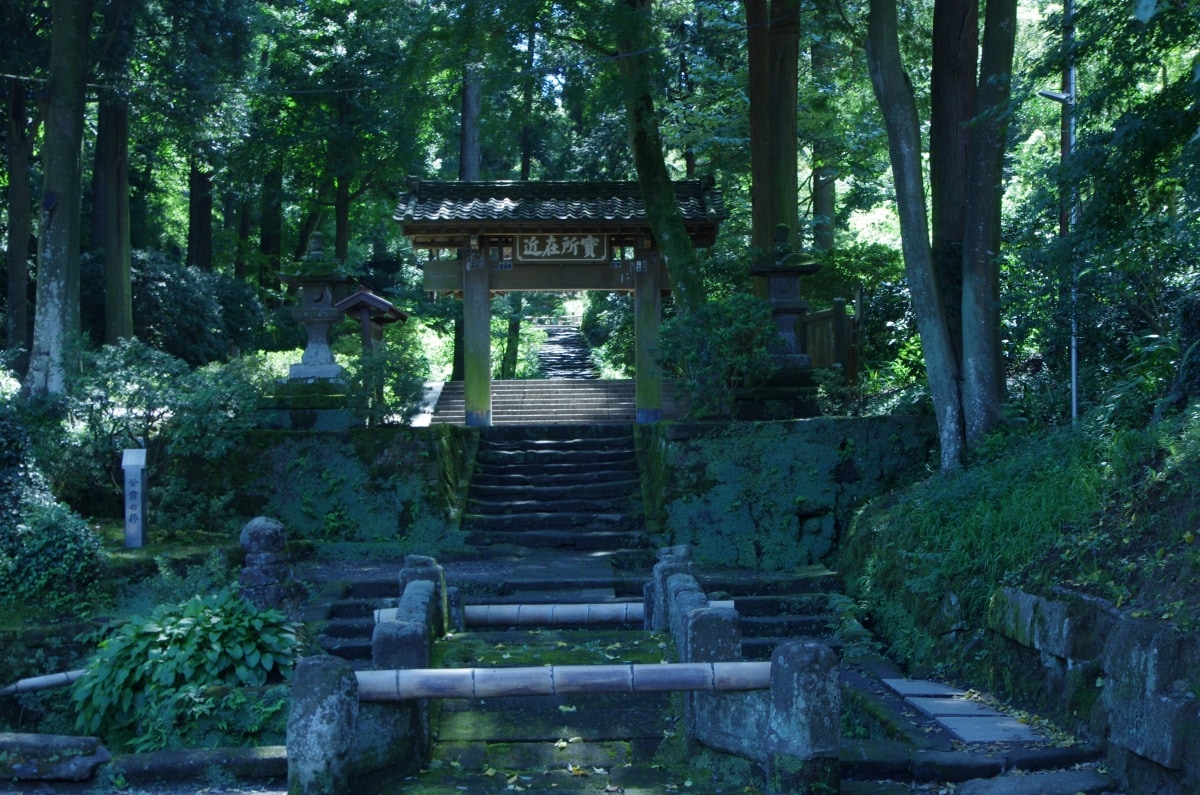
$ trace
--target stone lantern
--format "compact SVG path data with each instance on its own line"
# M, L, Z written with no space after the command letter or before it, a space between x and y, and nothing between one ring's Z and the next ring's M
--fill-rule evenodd
M775 236L780 242L776 247L776 258L774 262L762 262L751 267L751 275L767 279L767 296L779 333L779 339L769 350L781 376L811 369L812 363L803 338L803 319L809 308L809 303L800 297L800 282L802 276L813 274L820 270L821 265L807 255L790 251L786 243L787 227L780 227Z
M289 381L338 380L344 375L344 369L336 363L329 342L329 333L332 326L341 320L343 312L335 305L347 295L353 280L336 272L325 263L321 233L314 233L305 259L297 273L282 276L283 283L299 286L300 302L292 311L293 317L305 328L308 340L300 363L292 365L289 372Z

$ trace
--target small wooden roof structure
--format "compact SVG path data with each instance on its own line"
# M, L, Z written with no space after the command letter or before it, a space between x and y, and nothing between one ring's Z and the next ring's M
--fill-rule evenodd
M615 238L614 245L638 245L640 241L653 240L639 186L635 181L579 182L520 182L516 181L456 182L434 181L411 178L408 191L401 194L394 217L415 248L448 249L469 247L471 236L493 238L524 234L601 232ZM714 243L719 223L728 216L721 193L715 189L711 177L674 182L677 205L695 246L706 249Z

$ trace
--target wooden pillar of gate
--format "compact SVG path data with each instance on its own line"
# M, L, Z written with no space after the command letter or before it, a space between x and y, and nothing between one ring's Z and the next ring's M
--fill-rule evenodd
M638 248L634 265L635 366L636 374L636 421L640 424L653 423L661 420L663 416L663 380L659 333L661 321L661 298L662 284L658 251Z
M490 280L490 264L486 247L482 250L469 250L464 252L463 267L463 332L464 354L465 421L466 426L490 426L492 422L491 399Z

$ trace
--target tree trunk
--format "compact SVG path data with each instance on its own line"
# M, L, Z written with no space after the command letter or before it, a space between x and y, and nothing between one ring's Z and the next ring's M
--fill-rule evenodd
M521 152L520 181L528 181L531 177L532 169L534 128L533 119L533 104L535 88L534 84L536 61L535 56L536 26L532 25L527 33L528 41L525 67L526 71L523 89L522 111L523 123L521 131Z
M81 146L83 130L88 42L91 0L51 0L52 33L44 148L42 156L44 176L34 329L29 371L24 386L32 396L63 393L66 387L65 351L71 337L78 333L80 318L79 293L79 252L81 193Z
M99 233L105 261L105 343L112 344L133 337L131 275L132 251L130 235L130 218L128 160L128 106L118 97L106 94L99 108L94 199L102 208L92 216L102 223Z
M771 100L769 81L770 42L769 29L768 0L744 0L746 18L750 148L752 229L751 236L751 248L768 257L773 247L772 230L768 213L770 176L769 145L769 108Z
M522 318L523 300L521 293L513 293L509 300L510 304L507 325L505 348L501 362L501 379L515 379L519 350L519 338Z
M956 355L961 362L962 258L968 196L968 156L971 136L969 124L973 116L978 46L978 0L937 0L934 7L933 52L931 83L930 164L932 243L934 268Z
M958 369L934 273L927 223L921 164L922 153L919 120L911 85L903 71L899 48L896 0L870 0L867 46L868 65L872 83L888 135L890 160L895 182L906 272L922 344L927 374L939 429L942 469L949 470L961 466L963 447L962 414L958 383Z
M249 200L242 198L237 202L237 243L234 258L234 273L236 278L245 280L248 276L248 255L250 248L250 241L252 222L252 211Z
M797 134L799 37L800 33L800 0L772 0L770 24L768 134L769 147L768 164L770 181L767 193L770 230L775 240L774 232L780 225L788 228L787 244L792 251L799 250Z
M482 107L482 83L471 52L464 70L461 103L459 179L463 181L478 181L481 176L481 149L479 123ZM460 311L454 318L451 380L465 380L465 343L463 327L464 316ZM459 251L460 262L465 258L465 252Z
M32 239L32 188L30 180L30 164L33 148L42 119L41 112L35 112L30 116L24 84L18 78L12 78L8 98L6 149L9 176L7 191L9 221L7 255L7 297L6 338L8 350L21 350L20 361L14 363L17 373L23 373L28 354L29 338L28 294L29 282L30 243Z
M197 159L193 158L190 166L189 179L189 199L188 212L189 218L187 252L187 264L207 271L213 268L213 196L212 173L202 168Z
M619 22L618 41L618 66L633 157L647 218L672 281L680 310L685 314L703 303L703 291L695 251L678 208L674 187L667 169L653 100L650 54L656 50L651 34L650 0L618 0L618 8L625 12Z
M1017 0L989 0L985 12L985 25L979 89L976 95L969 173L970 192L966 212L963 260L963 405L967 446L975 447L1000 419L1004 387L1004 370L1000 339L999 296L999 258L1003 185L1003 168L1015 41Z
M476 64L468 63L464 70L461 109L460 152L459 179L463 181L476 181L480 179L481 171L481 148L479 123L482 107L482 83Z
M277 164L273 164L263 178L261 196L260 231L259 251L262 256L262 264L260 265L259 282L262 286L273 289L277 287L282 255L282 229L283 223L282 210L283 176L281 167Z
M335 213L335 235L334 256L337 262L344 263L349 259L351 193L350 186L351 177L343 167L337 175L335 183L334 209Z
M830 252L835 246L834 218L836 211L836 189L838 149L835 130L827 128L814 136L812 142L813 163L812 174L812 212L813 246L817 252ZM834 95L832 70L837 55L831 39L827 34L813 41L810 50L814 101L814 108L820 118L830 118L834 112L832 99ZM833 30L835 14L827 0L819 0L816 5L818 17L817 28L823 31Z

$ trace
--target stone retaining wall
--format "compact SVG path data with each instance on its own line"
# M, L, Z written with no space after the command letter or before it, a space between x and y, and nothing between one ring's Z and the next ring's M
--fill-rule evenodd
M1200 792L1200 697L1200 641L1193 635L1185 635L1166 622L1127 618L1104 601L1064 591L1054 597L1036 596L1008 587L993 594L989 618L990 629L1039 655L1047 692L1061 703L1087 706L1085 718L1091 731L1107 743L1109 765L1133 794L1180 795Z

